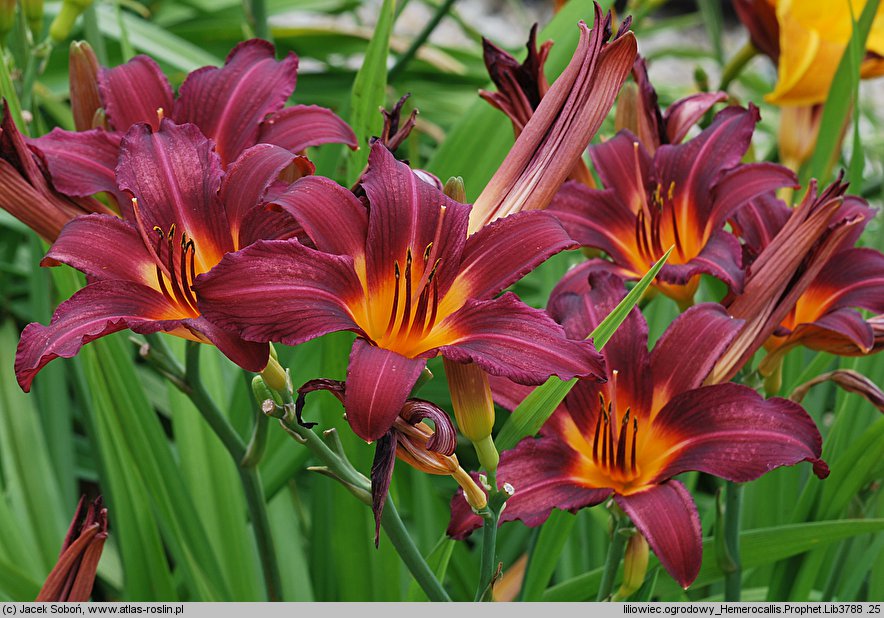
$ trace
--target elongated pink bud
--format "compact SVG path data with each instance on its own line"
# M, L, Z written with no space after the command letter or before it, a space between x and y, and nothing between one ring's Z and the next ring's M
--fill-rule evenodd
M609 43L611 18L610 14L603 19L600 7L596 3L593 30L580 21L580 40L571 62L545 95L502 164L473 205L469 228L471 234L493 220L519 211L545 208L568 176L611 108L615 98L632 67L637 51L635 37L623 27Z

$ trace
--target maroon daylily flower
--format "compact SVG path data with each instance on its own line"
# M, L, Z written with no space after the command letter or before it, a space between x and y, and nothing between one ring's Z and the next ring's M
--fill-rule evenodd
M692 140L680 145L663 145L651 156L636 136L625 130L609 141L589 149L605 190L593 190L576 183L566 183L550 206L571 236L582 245L603 250L611 258L612 264L592 262L586 268L603 266L628 280L640 278L659 260L670 246L676 247L654 284L659 290L684 305L691 303L702 272L717 277L734 290L742 289L743 277L739 242L723 229L726 219L753 197L765 192L795 183L795 175L785 167L768 163L741 164L759 116L757 108L750 105L749 109L730 107L719 113L711 125Z
M726 92L702 92L687 96L673 103L663 112L659 107L657 94L648 77L646 60L639 55L636 60L632 70L635 87L622 89L617 105L616 127L631 130L652 157L660 145L681 143L689 131L715 104L727 100Z
M702 553L700 521L693 500L683 485L672 477L687 471L701 471L736 482L750 481L775 468L810 461L821 478L829 472L821 459L821 437L813 421L797 403L777 398L765 400L749 387L733 384L701 386L713 364L741 327L719 304L709 303L692 307L676 319L649 353L647 324L639 311L634 309L603 350L610 380L603 384L580 380L541 430L540 439L526 438L515 449L502 453L497 480L510 483L515 491L502 514L502 520L520 520L532 527L544 522L553 508L573 511L600 503L612 496L646 539L664 567L683 588L691 584L699 571ZM585 336L625 295L622 280L607 273L593 273L588 282L577 274L565 279L550 299L551 310L572 337ZM449 533L459 539L482 523L466 506L461 496L454 497ZM516 405L525 392L498 380L504 406Z
M796 300L775 331L764 344L768 354L759 368L764 376L772 373L789 350L800 345L815 350L848 356L863 355L884 347L876 338L873 326L857 309L865 309L878 314L884 313L884 255L875 249L855 247L855 243L875 213L862 198L847 195L843 199L843 204L835 211L825 230L830 232L850 222L850 231L838 244L834 251L824 262L816 275ZM733 219L734 230L745 239L744 250L749 261L758 256L787 224L794 212L785 203L770 195L757 199L736 213ZM840 185L838 190L842 195L847 185ZM837 199L841 194L832 194L830 198ZM805 272L807 266L801 266L798 271Z
M549 213L521 213L493 223L467 237L470 207L455 201L423 181L378 142L372 148L363 184L369 207L333 182L313 177L302 179L274 202L297 219L318 250L308 248L296 240L260 242L224 258L213 271L196 279L199 308L208 319L224 328L236 329L248 341L280 341L291 346L333 331L353 331L358 335L351 352L344 403L352 429L369 442L386 435L430 357L440 354L455 362L474 363L490 373L534 385L555 374L561 377L599 375L599 356L588 342L567 340L562 329L542 312L526 306L511 293L493 297L545 259L574 244ZM254 297L262 302L242 303L242 297Z
M34 322L23 330L14 367L20 386L27 392L36 373L53 358L75 356L81 346L97 338L128 328L142 334L164 331L196 341L212 343L232 360L249 371L261 371L268 361L268 346L244 341L200 316L191 286L195 278L219 262L225 253L238 250L259 238L286 238L298 231L290 217L281 213L267 213L263 205L266 192L275 190L274 183L292 167L301 166L303 171L313 171L308 161L274 145L262 144L249 149L224 172L211 142L193 125L178 125L164 119L156 131L146 124L134 125L122 140L116 174L119 192L133 196L133 206L122 218L104 214L81 216L67 223L41 265L67 264L85 273L90 283L58 307L48 327Z
M48 242L54 240L64 225L71 219L81 214L96 213L113 214L108 208L92 197L69 197L60 193L48 182L38 159L30 150L11 118L8 105L4 100L0 128L0 207L35 231Z
M84 516L85 497L81 497L61 550L58 561L49 574L35 601L40 602L84 602L89 600L103 548L108 535L108 514L100 496L90 504Z
M128 198L117 189L115 174L120 143L130 126L144 121L157 129L162 118L167 117L179 124L192 123L214 142L223 168L236 161L245 150L259 143L273 144L297 154L308 147L328 143L344 143L355 149L358 141L349 126L328 109L316 106L283 106L295 87L298 61L293 52L277 62L273 45L259 38L238 44L230 53L223 67L204 67L189 74L175 98L168 81L152 58L141 55L118 67L99 69L97 79L106 126L76 133L58 129L28 142L45 161L55 188L63 194L80 197L106 192L115 197L124 212L130 205ZM78 117L93 116L81 101L74 101ZM90 91L78 83L78 91Z

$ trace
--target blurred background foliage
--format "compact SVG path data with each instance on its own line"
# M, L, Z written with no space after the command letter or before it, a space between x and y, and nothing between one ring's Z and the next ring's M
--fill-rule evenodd
M51 363L27 396L16 385L12 367L19 331L30 321L48 322L53 307L83 284L78 273L64 267L49 271L36 267L46 248L26 227L0 211L0 600L32 600L53 564L80 493L104 495L110 511L110 531L93 597L97 600L265 600L260 565L235 464L189 400L147 367L138 354L144 339L126 332L86 346L76 359ZM376 135L382 118L373 111L411 92L406 109L419 108L418 126L399 154L442 178L463 176L469 198L477 195L514 140L508 118L477 98L477 89L489 86L479 43L483 34L520 56L532 22L541 21L541 40L556 40L547 68L550 80L564 67L577 41L577 19L591 20L591 1L570 0L554 19L552 2L403 0L394 4L371 0L270 0L263 6L279 57L292 50L301 58L294 102L324 105ZM884 418L865 400L823 384L803 401L821 428L832 476L824 482L811 477L809 466L777 470L744 488L742 547L745 600L884 600L884 493ZM310 452L272 426L268 448L259 468L282 578L282 599L293 601L420 600L425 598L385 536L375 550L371 512L335 482L309 470ZM263 22L248 19L241 0L97 0L78 22L70 38L89 40L103 65L114 66L141 52L156 58L176 88L189 71L207 64L219 65L236 42L264 32ZM633 27L663 105L699 88L715 88L726 64L747 38L726 2L638 0L617 3L618 15L634 14ZM573 514L559 513L535 531L516 523L503 526L498 547L506 578L526 600L593 600L608 546L608 512L601 506ZM454 483L398 465L391 493L412 536L455 600L472 600L479 564L476 540L455 543L444 536ZM713 600L722 597L722 561L717 559L715 532L718 480L694 472L682 479L696 496L707 540L701 577L686 593L654 562L636 599ZM68 96L67 41L52 50L33 88L33 103L25 110L31 136L56 127L73 128ZM245 375L211 348L202 351L203 382L245 442L258 410ZM863 158L861 191L879 208L883 181L881 83L862 83L857 115ZM775 66L757 56L728 89L735 102L760 104L763 117L754 141L754 158L775 160L779 110L761 101L775 81ZM279 352L296 385L316 377L343 378L351 336L338 334ZM787 356L781 393L834 366L855 368L884 385L884 363L874 357L842 360L798 349ZM352 462L367 474L373 450L350 433L338 403L327 394L315 394L307 413L325 429L335 427ZM547 262L514 288L527 303L542 307L555 281L583 256L567 252ZM321 172L346 184L362 166L340 146L326 146L309 153ZM19 27L8 36L6 62L18 87L33 48ZM660 296L644 306L653 341L679 312L674 303ZM418 394L451 410L441 363L430 362L436 377ZM354 96L353 83L371 44L381 50L361 71L383 100ZM880 217L868 226L862 243L884 250ZM392 25L388 58L376 34L378 19ZM467 443L457 451L464 468L474 468L476 457ZM849 131L840 165L847 167L856 151ZM437 13L442 19L428 40L413 48ZM717 300L723 291L706 280L700 294ZM45 2L44 29L61 4ZM610 117L598 136L614 135ZM180 340L167 344L183 359Z

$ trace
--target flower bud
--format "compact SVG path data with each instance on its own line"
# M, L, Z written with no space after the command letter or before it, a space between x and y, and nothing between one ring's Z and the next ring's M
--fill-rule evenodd
M85 131L95 128L96 115L102 107L98 84L98 76L100 67L97 58L90 45L84 41L75 41L71 43L69 54L69 75L71 108L74 120L76 131Z
M624 600L636 592L643 584L649 561L649 545L641 533L636 532L628 539L623 562L623 580L620 588L614 597L614 600Z
M15 26L16 4L16 0L0 0L0 43L5 43L6 36Z
M260 373L263 380L270 389L281 392L287 391L288 385L287 372L274 357L270 356L266 368Z
M788 167L796 171L810 158L816 146L822 115L822 105L814 105L812 106L785 106L781 107L778 141L781 161ZM842 126L842 139L847 125Z
M443 191L446 196L460 203L466 203L466 198L464 182L462 177L459 176L455 177L450 177L444 186Z
M475 364L461 364L443 359L456 420L461 432L474 444L481 463L488 471L496 470L499 456L491 438L495 417L492 397L486 373Z
M63 42L70 34L77 18L87 9L91 6L93 0L63 0L60 11L50 25L49 34L50 39L56 44Z
M43 0L21 0L22 8L30 31L35 40L40 40L43 29L43 17L44 13L43 6Z

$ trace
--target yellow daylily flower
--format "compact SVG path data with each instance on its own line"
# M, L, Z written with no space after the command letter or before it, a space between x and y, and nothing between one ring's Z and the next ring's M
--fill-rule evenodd
M780 105L810 105L824 102L840 61L851 37L853 26L851 14L858 19L867 0L776 0L776 15L779 26L779 39L778 82L774 90L765 98L768 102ZM866 46L866 53L861 65L861 78L868 78L884 75L884 3L878 10Z

